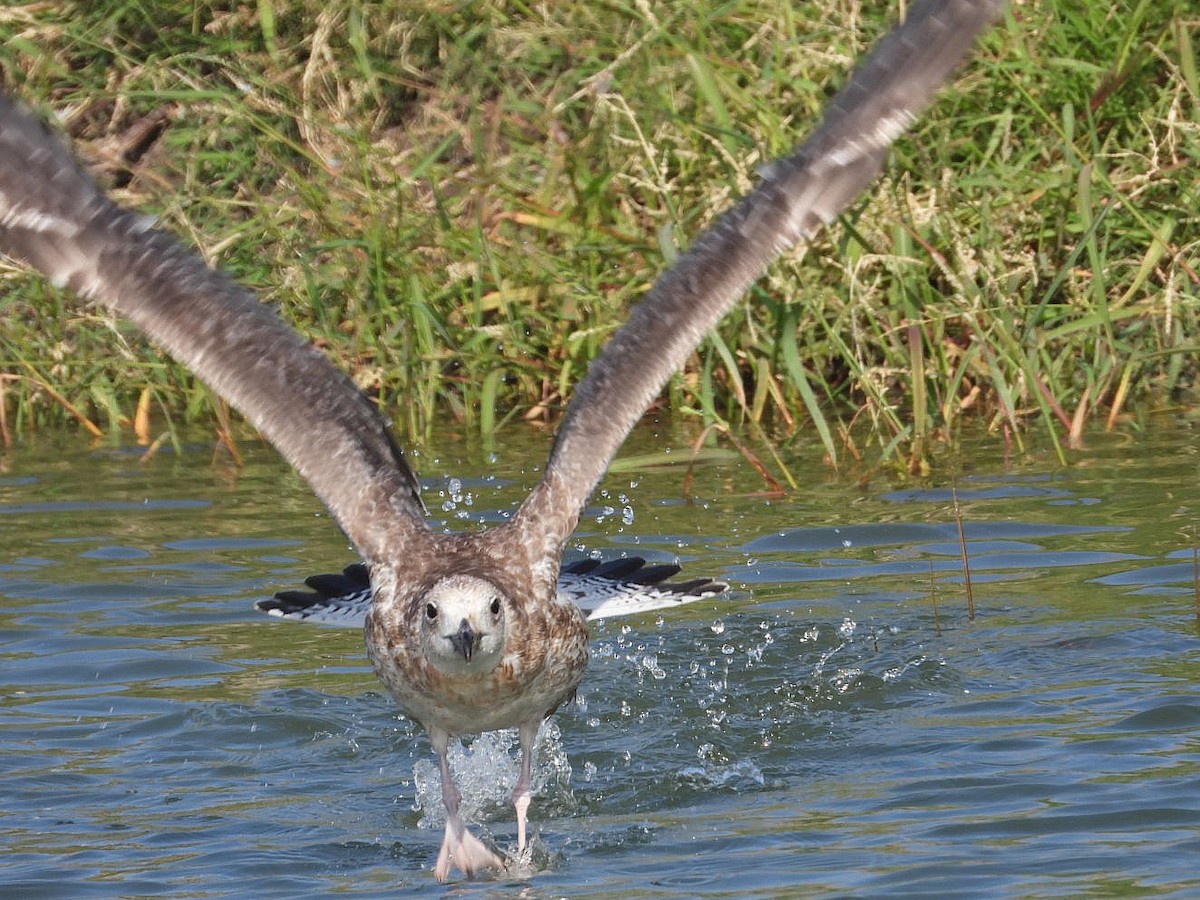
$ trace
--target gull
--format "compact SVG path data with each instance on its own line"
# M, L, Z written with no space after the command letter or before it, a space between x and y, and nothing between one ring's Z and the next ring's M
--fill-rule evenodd
M586 502L622 442L673 372L775 257L828 225L876 177L891 142L911 123L965 56L979 31L996 15L1002 0L920 0L901 25L884 37L830 103L819 126L799 148L762 169L760 183L704 233L634 308L578 384L558 428L542 478L507 522L472 534L435 532L427 523L417 480L378 409L329 359L248 292L140 214L124 209L106 197L58 139L19 104L0 96L0 250L39 269L53 284L125 316L241 412L304 477L365 560L373 595L363 625L368 658L403 712L426 728L438 760L447 823L434 874L445 881L456 868L468 877L504 868L505 862L466 829L446 753L451 737L516 727L522 762L512 797L517 819L518 853L526 852L531 753L541 722L575 694L588 658L588 630L582 608L557 590L561 555Z

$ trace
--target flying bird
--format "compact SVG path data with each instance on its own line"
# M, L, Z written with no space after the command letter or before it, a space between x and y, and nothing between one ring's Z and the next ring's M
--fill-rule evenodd
M112 203L44 125L11 99L0 97L0 250L39 269L52 283L123 314L239 410L306 479L366 561L372 594L365 616L365 645L374 669L405 713L426 728L439 762L447 825L434 873L444 881L455 867L468 876L504 867L504 861L466 829L446 754L452 736L516 727L521 745L520 775L513 793L520 853L525 850L530 787L530 755L541 722L574 694L586 666L588 634L583 609L558 591L561 554L585 504L623 440L674 371L773 259L831 222L877 175L889 145L914 119L960 62L1002 0L921 0L900 26L883 38L829 105L821 124L797 150L765 167L760 183L701 236L658 281L591 365L563 415L541 480L507 523L473 533L437 533L427 525L417 479L378 410L326 357L253 296L142 215Z

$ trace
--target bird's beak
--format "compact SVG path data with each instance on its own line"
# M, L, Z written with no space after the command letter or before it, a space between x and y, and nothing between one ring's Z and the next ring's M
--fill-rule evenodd
M480 635L472 627L465 617L460 623L457 631L448 636L450 641L457 652L463 657L465 661L469 662L478 643Z

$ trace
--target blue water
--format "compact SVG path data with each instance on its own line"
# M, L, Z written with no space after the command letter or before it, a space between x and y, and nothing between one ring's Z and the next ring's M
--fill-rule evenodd
M367 668L358 633L271 620L252 611L252 601L354 557L304 485L268 450L247 444L240 470L201 442L141 463L136 449L88 448L78 436L28 440L4 457L0 480L0 889L2 897L741 897L934 895L1021 896L1200 895L1200 662L1192 550L1200 505L1200 465L1187 427L1166 421L1135 441L1097 437L1067 471L1036 455L1009 466L980 449L956 484L966 530L976 616L970 622L949 482L891 484L885 476L830 475L815 456L792 461L810 482L787 499L766 498L752 468L730 454L699 467L691 499L681 498L686 450L672 467L641 462L610 478L583 520L571 552L681 560L689 574L727 578L733 593L663 614L599 623L579 704L563 708L544 732L533 809L536 872L440 887L431 872L441 836L436 780L425 735L397 714ZM417 456L432 514L456 528L497 519L532 485L546 442L518 436L490 455L445 438L452 452ZM510 735L479 739L459 765L478 832L504 852L516 842L507 796L516 774ZM644 431L629 449L636 456L672 440Z

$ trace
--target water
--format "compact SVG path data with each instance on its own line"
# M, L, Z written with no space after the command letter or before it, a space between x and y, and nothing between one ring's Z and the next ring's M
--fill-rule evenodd
M142 464L133 450L83 448L80 437L26 443L4 458L0 494L0 895L18 897L468 896L473 897L779 897L805 895L1195 896L1200 890L1200 661L1191 558L1200 492L1194 437L1185 425L1165 422L1137 442L1099 437L1067 472L1039 457L1011 469L981 450L959 483L978 615L969 622L947 484L900 487L833 478L813 460L796 461L811 483L786 500L765 500L753 470L734 456L700 467L692 504L679 498L684 468L638 466L610 478L583 520L571 551L682 560L689 572L730 579L734 593L672 612L599 624L579 705L562 709L543 738L534 806L535 874L439 887L430 872L440 840L437 784L425 735L397 715L366 666L360 634L270 620L250 609L254 600L354 558L302 483L269 451L249 445L240 471L200 443ZM446 438L456 456L420 455L429 508L456 527L499 518L535 480L544 440L508 441L492 463ZM516 775L509 735L471 746L464 790L485 834L504 852L516 841L506 797ZM629 452L654 450L655 435L644 432Z

